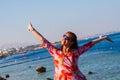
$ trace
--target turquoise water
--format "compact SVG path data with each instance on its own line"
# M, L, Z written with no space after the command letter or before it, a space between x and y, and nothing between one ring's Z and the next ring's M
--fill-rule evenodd
M84 73L88 80L120 80L120 60L119 62L120 56L120 33L114 33L109 35L114 41L114 43L110 43L106 41L104 41L98 44L91 49L87 52L81 56L80 57L79 62L79 66L80 70ZM11 76L6 80L46 80L46 78L53 78L54 71L54 67L53 60L49 53L44 49L39 49L41 50L31 51L27 52L23 54L19 54L15 55L0 59L0 76L5 77L6 74L8 74ZM38 74L35 70L37 66L42 66L46 67L47 71L47 72L40 74ZM88 40L79 41L79 45L80 45L92 39L88 39ZM90 75L89 76L88 72L91 71L94 73Z

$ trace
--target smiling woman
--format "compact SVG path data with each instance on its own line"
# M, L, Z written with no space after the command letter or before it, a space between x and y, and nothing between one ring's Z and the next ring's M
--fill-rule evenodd
M65 53L73 50L73 49L77 49L78 47L77 41L77 37L75 33L68 31L67 33L66 31L66 34L64 34L62 39L61 42L62 47L61 45L61 50L65 52ZM66 47L68 48L65 48Z
M45 38L34 28L33 28L32 24L29 24L28 29L28 30L32 32L35 37L41 42L42 42L42 46L46 48L49 52L53 58L54 60L55 69L54 80L86 80L86 78L83 73L79 70L78 63L79 56L90 49L91 47L100 42L103 40L107 40L111 42L113 41L107 36L102 37L91 41L87 43L82 46L78 46L77 39L77 35L76 37L75 33L71 32L70 31L65 33L62 38L61 43L62 46L61 49L58 48L53 45Z

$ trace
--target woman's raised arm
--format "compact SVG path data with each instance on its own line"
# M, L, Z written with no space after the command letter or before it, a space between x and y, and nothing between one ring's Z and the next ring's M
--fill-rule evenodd
M110 42L114 42L113 41L110 37L106 36L100 36L100 37L92 41L93 46L94 45L104 40L106 40Z

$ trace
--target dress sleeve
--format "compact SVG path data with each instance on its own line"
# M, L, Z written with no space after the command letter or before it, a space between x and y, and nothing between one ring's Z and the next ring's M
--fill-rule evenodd
M41 44L42 47L46 48L51 55L52 56L54 57L55 54L58 49L51 43L47 40L45 39L44 38Z
M92 42L87 42L89 43L82 45L84 46L81 46L78 48L79 54L80 55L87 51L93 46Z

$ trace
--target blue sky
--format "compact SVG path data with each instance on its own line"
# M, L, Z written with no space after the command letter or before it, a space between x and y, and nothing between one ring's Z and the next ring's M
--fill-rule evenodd
M1 38L0 39L0 47L6 44L11 44L10 46L15 43L19 43L24 44L22 43L28 44L26 43L35 44L40 42L27 30L28 23L31 22L36 29L51 42L60 41L63 34L67 31L72 31L77 34L78 38L79 39L83 37L90 36L96 34L109 32L114 31L120 31L120 0L0 0L0 34Z

